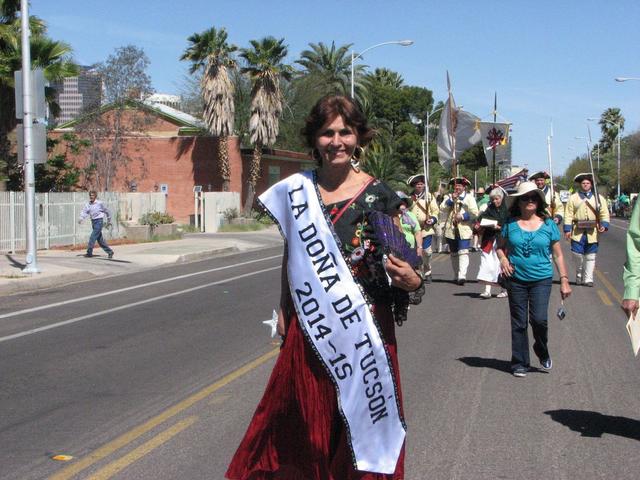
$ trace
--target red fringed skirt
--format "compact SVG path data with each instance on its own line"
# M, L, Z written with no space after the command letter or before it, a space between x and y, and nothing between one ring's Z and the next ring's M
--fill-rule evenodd
M225 474L229 480L402 480L404 476L404 446L401 451L394 475L358 471L354 469L342 419L339 413L335 389L328 375L305 339L297 318L292 318L287 336L263 396L245 435ZM396 341L392 314L387 306L377 306L375 312L393 365L402 409L401 394Z

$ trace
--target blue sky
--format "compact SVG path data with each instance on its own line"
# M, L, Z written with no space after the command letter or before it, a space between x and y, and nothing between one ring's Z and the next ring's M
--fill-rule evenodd
M284 39L289 46L289 59L292 63L311 42L353 44L356 51L390 40L412 39L415 43L411 47L383 46L367 53L363 62L371 67L387 67L400 73L408 84L433 89L435 100L443 100L446 95L446 69L450 72L456 102L479 117L488 118L492 110L494 91L498 96L498 115L512 123L514 162L535 171L547 167L546 140L551 118L554 125L553 152L555 173L562 173L574 156L587 150L583 141L573 139L587 134L586 117L598 117L607 107L620 107L626 120L626 134L640 129L640 81L614 82L616 76L640 77L640 3L636 0L504 0L500 2L469 0L454 1L408 0L353 0L309 2L302 0L246 0L242 1L188 0L181 2L158 0L151 2L113 0L102 2L82 0L31 0L31 13L45 19L53 38L71 43L78 63L90 64L102 61L117 47L133 44L144 49L151 61L150 72L155 90L164 93L177 93L188 66L178 60L187 45L187 36L213 26L227 28L230 41L241 47L247 47L249 40L269 35ZM594 139L599 138L599 126L592 124Z

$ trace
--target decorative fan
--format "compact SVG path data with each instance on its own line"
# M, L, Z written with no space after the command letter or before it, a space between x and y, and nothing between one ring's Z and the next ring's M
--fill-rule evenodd
M368 214L369 225L372 227L376 242L384 253L393 255L409 263L412 267L416 268L420 265L421 261L416 252L407 242L404 235L393 222L392 217L381 212L374 211Z

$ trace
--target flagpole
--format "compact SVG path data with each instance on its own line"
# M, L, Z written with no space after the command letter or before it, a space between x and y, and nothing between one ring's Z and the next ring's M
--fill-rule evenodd
M495 186L496 182L496 154L497 144L492 150L492 182ZM494 92L494 108L493 115L494 127L497 120L497 92Z
M452 104L452 97L450 81L449 74L447 70L448 103L449 107L449 127L448 132L452 149L452 177L456 178L458 177L458 173L456 157L455 133L453 129L453 116L454 114Z
M555 215L555 210L557 206L555 204L555 190L554 183L552 162L551 145L551 140L553 136L553 125L551 122L550 134L547 138L548 161L549 165L549 170L551 194L551 203L550 207L552 216Z

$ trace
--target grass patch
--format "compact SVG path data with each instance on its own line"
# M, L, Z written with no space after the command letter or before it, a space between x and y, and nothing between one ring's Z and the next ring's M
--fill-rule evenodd
M255 222L254 223L236 224L225 224L221 226L218 231L221 232L242 232L257 231L266 228L266 225L261 223Z

